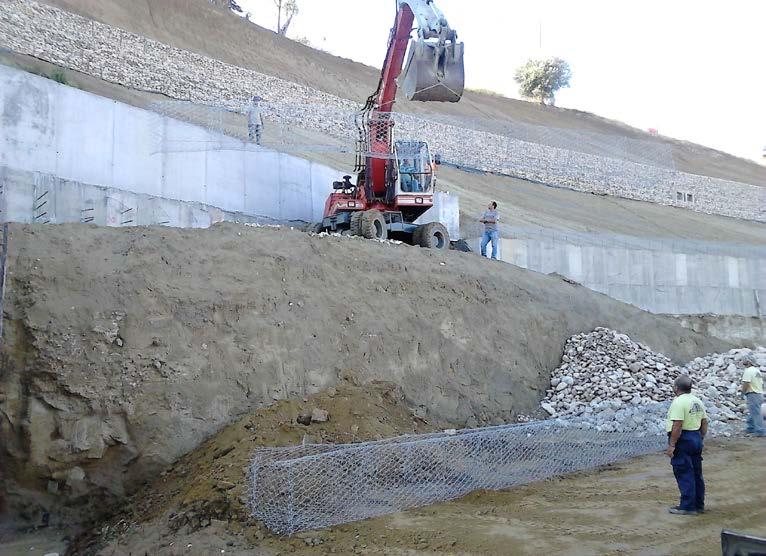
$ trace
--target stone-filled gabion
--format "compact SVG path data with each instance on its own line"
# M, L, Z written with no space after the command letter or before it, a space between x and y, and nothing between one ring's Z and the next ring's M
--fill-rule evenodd
M359 108L358 103L311 88L179 49L30 0L8 0L0 3L0 43L17 52L29 55L127 87L199 103L217 103L247 99L257 93L271 100L277 111L270 114L272 124L288 126L298 124L305 129L348 140L348 117L337 117L338 112L352 114ZM506 135L471 129L459 120L445 121L410 116L397 119L399 137L415 136L431 143L432 151L440 153L444 161L463 166L587 192L621 197L692 209L701 212L766 221L766 188L693 174L516 139ZM289 105L301 106L300 115L297 119ZM685 195L683 201L676 198L679 191ZM687 200L686 193L692 193L693 202Z

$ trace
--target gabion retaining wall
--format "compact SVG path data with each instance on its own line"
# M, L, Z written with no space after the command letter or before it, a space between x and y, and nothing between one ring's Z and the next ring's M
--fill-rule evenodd
M9 0L0 3L0 41L10 49L132 88L163 94L173 98L203 103L247 98L256 93L276 102L307 105L300 124L309 130L333 134L333 124L326 116L331 111L352 112L358 108L356 103L301 85L228 64L187 51L182 50L33 1ZM583 191L677 206L702 212L762 221L766 221L766 188L682 172L518 140L508 136L471 129L455 124L419 119L417 134L430 142L433 151L441 153L444 160L459 165Z

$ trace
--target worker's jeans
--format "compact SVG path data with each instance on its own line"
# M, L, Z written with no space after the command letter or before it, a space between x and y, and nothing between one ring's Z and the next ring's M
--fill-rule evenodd
M262 125L257 125L249 124L248 127L248 138L250 142L254 142L259 145L261 144L262 129Z
M481 246L481 255L486 258L486 250L487 246L490 241L492 242L492 259L497 259L498 251L499 238L499 234L498 230L490 231L485 230L482 237Z
M702 457L703 441L699 431L683 431L677 442L671 462L680 493L680 502L679 506L680 510L695 511L704 507L705 486L702 471Z
M763 394L752 392L745 394L749 413L747 423L747 432L752 433L757 436L762 436L766 435L766 431L761 413L761 406L763 402Z

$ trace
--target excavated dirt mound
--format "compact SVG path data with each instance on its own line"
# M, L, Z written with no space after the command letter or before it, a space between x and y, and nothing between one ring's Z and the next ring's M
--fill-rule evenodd
M123 511L99 529L97 535L88 534L77 540L69 551L76 554L125 552L157 554L159 550L173 552L173 540L180 550L185 547L177 539L210 527L217 528L227 523L228 536L241 536L240 544L251 545L271 536L265 528L250 517L246 504L247 490L247 471L254 448L265 446L286 446L304 443L344 443L385 438L410 433L431 432L436 425L414 416L403 402L404 396L400 387L391 383L379 382L363 386L355 384L353 376L348 375L337 388L333 387L317 395L298 400L281 401L268 408L258 410L226 428L195 451L179 460L131 498ZM298 417L316 409L328 411L328 421L304 425L297 422ZM156 534L140 540L146 527L156 528Z
M537 409L568 337L601 326L616 329L681 363L706 353L727 351L732 346L682 328L670 318L658 317L571 283L465 253L435 251L348 238L312 236L296 231L225 224L206 230L155 228L101 228L78 225L12 227L2 371L0 379L0 467L3 471L3 511L28 523L75 523L106 508L243 414L278 400L302 398L337 384L350 370L362 385L378 379L399 384L409 405L422 416L468 426L506 422Z

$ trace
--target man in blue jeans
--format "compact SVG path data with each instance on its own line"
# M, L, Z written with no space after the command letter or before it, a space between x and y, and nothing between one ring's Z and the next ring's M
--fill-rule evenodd
M497 225L499 218L497 212L497 203L493 201L489 203L487 210L482 215L480 222L484 224L484 230L481 243L481 253L482 257L486 257L486 249L489 242L492 241L492 259L496 260L498 255L499 233Z
M669 408L666 425L669 440L666 454L670 460L680 493L680 504L669 508L670 513L684 515L696 515L705 511L705 485L702 472L702 457L703 443L708 427L706 411L700 399L691 394L692 380L688 375L681 375L673 383L675 398Z
M755 436L760 437L766 436L766 432L761 411L761 406L763 402L763 380L762 373L755 360L750 354L742 361L745 368L741 381L742 382L741 389L746 400L749 412L746 432Z

